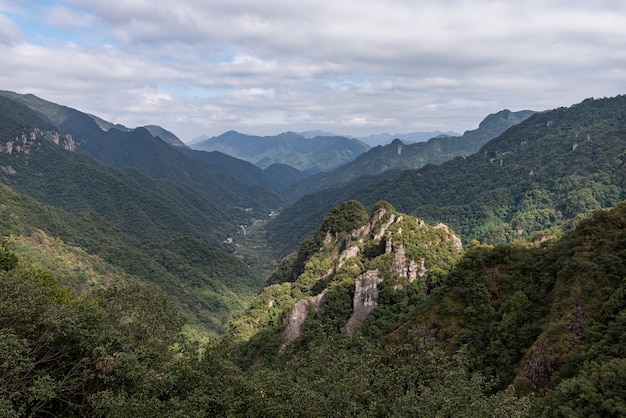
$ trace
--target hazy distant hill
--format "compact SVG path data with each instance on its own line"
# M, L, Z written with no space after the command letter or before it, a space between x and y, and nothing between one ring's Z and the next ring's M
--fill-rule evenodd
M189 141L187 144L191 147L191 146L209 139L211 138L207 135L201 135Z
M477 151L485 143L514 125L521 122L533 114L533 111L526 111L512 112L508 110L503 110L494 114L488 115L479 125L477 129L465 132L462 137L432 137L426 142L407 144L396 138L391 144L384 146L377 146L362 154L353 161L329 172L319 173L295 183L284 192L291 198L296 199L305 195L333 187L340 187L348 184L358 177L366 175L377 175L390 170L416 169L428 164L439 164L458 156L467 156Z
M228 155L217 151L201 151L188 149L186 150L181 150L182 153L195 159L205 162L222 173L225 173L245 183L260 186L271 190L280 192L298 180L305 178L307 175L292 167L282 164L273 164L268 167L263 169L251 163Z
M401 133L392 134L386 133L371 135L364 137L358 137L358 139L370 146L373 147L380 145L385 145L391 143L394 139L398 139L405 143L421 142L426 141L432 138L441 137L455 137L462 136L458 133L450 131L445 132L439 131L432 131L428 132L418 131L419 132Z
M186 148L187 147L176 135L169 131L159 126L153 125L148 125L143 127L154 137L158 137L167 143L174 146Z
M242 134L232 130L219 136L191 145L193 149L209 151L219 151L227 154L254 163L263 169L275 163L285 164L305 172L312 173L331 170L349 162L370 148L367 145L355 139L338 136L321 136L308 139L296 133L288 132L279 135L262 137Z

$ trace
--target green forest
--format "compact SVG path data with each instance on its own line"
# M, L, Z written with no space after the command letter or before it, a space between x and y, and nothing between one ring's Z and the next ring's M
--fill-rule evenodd
M453 266L428 293L419 281L404 287L381 290L381 314L370 316L359 331L351 336L341 335L336 322L346 316L344 286L350 275L339 269L326 286L330 294L318 315L306 320L302 336L280 354L277 348L280 337L269 313L263 339L240 335L235 322L229 337L198 341L184 332L184 321L175 305L161 292L122 282L82 295L62 284L51 272L20 259L14 250L18 243L4 239L0 248L2 353L1 404L3 416L39 416L45 413L57 416L544 416L622 416L626 407L623 368L626 256L626 202L611 210L598 212L567 233L526 242L495 246L473 243L457 255L430 254L433 264L443 265L458 257ZM262 295L288 306L293 295L316 293L295 282L271 285ZM356 213L347 205L344 221L330 214L327 225L351 227ZM443 231L427 229L426 235ZM305 270L318 268L311 262Z
M304 177L297 170L281 167L261 171L217 155L177 149L152 136L147 130L104 132L92 116L36 98L1 92L0 105L0 416L5 417L529 417L626 417L626 164L626 97L589 99L573 106L525 116L471 155L417 168L362 176L350 184L303 197L291 205L281 192Z

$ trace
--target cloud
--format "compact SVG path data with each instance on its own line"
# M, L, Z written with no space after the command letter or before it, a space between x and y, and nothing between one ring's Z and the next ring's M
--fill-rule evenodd
M0 13L0 44L9 44L17 41L23 36L18 26L13 23L10 18Z
M363 0L328 1L246 0L183 0L154 2L146 0L56 0L38 7L27 1L28 8L0 3L0 51L6 62L0 77L2 88L38 94L44 98L66 104L130 126L158 122L186 139L203 134L216 134L233 128L265 134L288 130L321 129L356 135L388 131L400 132L413 129L462 131L475 128L482 118L501 109L544 109L572 104L590 96L609 96L624 93L626 86L626 7L622 1L534 0L523 2L472 2L468 0L387 1ZM31 39L40 31L52 40L44 45L35 45ZM27 15L35 20L27 32L23 27Z

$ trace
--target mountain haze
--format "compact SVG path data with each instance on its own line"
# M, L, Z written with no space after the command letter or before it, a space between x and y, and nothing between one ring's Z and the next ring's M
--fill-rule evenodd
M422 142L426 141L432 138L441 137L457 137L462 135L451 131L444 132L440 131L429 131L425 132L421 131L419 132L402 133L392 134L387 133L371 135L364 137L359 137L358 139L370 146L373 147L380 145L386 145L390 143L395 139L399 139L405 143Z
M301 171L312 173L331 170L352 160L369 148L366 144L354 139L338 136L320 136L309 139L293 132L286 132L276 136L267 136L263 137L243 134L235 131L230 131L223 134L192 145L193 149L209 151L218 151L253 163L264 169L272 164L277 163L289 165Z
M461 137L449 137L445 136L433 137L426 142L407 144L396 138L391 144L383 146L377 146L362 154L352 161L330 172L320 173L299 181L290 186L285 192L291 199L296 199L310 193L318 192L325 189L341 187L350 183L359 177L367 175L376 176L390 170L402 170L419 168L427 164L439 164L458 156L466 156L478 151L483 144L500 134L512 126L523 121L535 112L527 111L512 112L508 110L503 110L495 114L488 115L479 125L477 129L468 131Z

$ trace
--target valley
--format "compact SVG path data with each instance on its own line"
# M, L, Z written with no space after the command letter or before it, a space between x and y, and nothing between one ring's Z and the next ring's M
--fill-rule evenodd
M586 100L570 106L541 112L504 110L488 115L478 127L459 136L440 135L417 143L398 140L372 147L352 138L324 135L308 137L289 132L269 138L232 132L186 145L171 132L152 124L130 129L36 96L0 91L0 354L3 376L0 382L0 411L7 416L408 416L620 416L626 409L624 333L626 253L626 96Z

